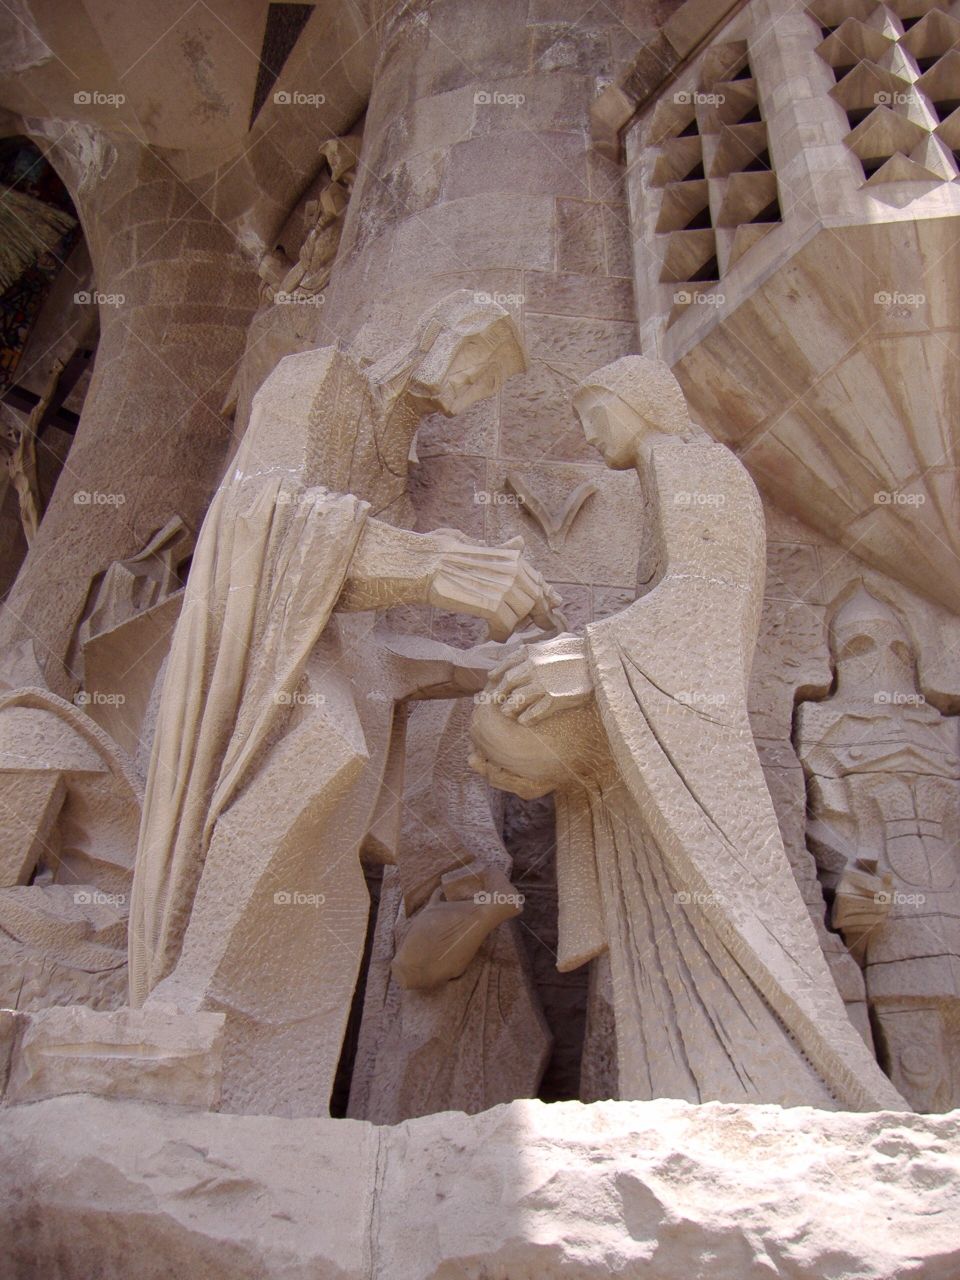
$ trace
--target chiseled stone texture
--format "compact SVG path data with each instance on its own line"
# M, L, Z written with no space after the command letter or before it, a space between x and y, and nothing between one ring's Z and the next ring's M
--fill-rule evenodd
M124 1009L100 1012L75 1005L12 1015L21 1028L7 1086L7 1101L22 1104L65 1094L89 1093L114 1098L135 1098L209 1109L220 1103L224 1014L210 1012L182 1015L172 1008Z
M612 1276L672 1280L817 1280L841 1276L849 1280L956 1280L960 1266L960 1115L855 1114L671 1101L599 1104L516 1102L472 1117L447 1112L381 1130L361 1121L197 1114L151 1105L73 1096L0 1112L0 1254L8 1280L55 1276L60 1280L154 1280L173 1275L196 1275L208 1280L353 1280L548 1280Z

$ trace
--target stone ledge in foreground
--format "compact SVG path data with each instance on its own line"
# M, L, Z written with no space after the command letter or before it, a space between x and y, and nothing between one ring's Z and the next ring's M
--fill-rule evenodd
M960 1115L860 1114L722 1104L514 1102L474 1116L448 1112L381 1129L361 1121L242 1116L75 1095L0 1110L0 1271L11 1280L152 1280L190 1274L208 1280L368 1280L540 1280L619 1276L649 1280L892 1279L956 1280L960 1273Z

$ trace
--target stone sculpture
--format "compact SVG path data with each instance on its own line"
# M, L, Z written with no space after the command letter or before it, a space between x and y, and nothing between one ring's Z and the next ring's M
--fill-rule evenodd
M486 938L499 924L520 914L523 895L517 892L505 875L494 868L475 869L468 866L445 874L427 904L411 923L393 960L392 972L399 985L406 989L430 990L461 976L465 971Z
M421 690L434 697L462 691L466 656L436 642L416 641L414 652L386 645L377 633L375 611L396 604L431 604L487 620L493 638L504 639L526 618L548 629L559 599L523 558L521 545L486 547L447 529L424 535L408 531L407 462L420 419L429 411L455 415L496 390L501 380L525 367L513 322L504 310L465 291L448 297L422 319L412 343L367 367L333 347L284 359L256 396L249 429L203 524L170 656L149 773L134 885L130 937L131 1003L138 1006L149 996L186 1012L209 1007L227 1012L224 1105L317 1113L329 1094L362 950L368 906L358 853L381 817L383 785L396 791L394 706Z
M175 514L132 556L114 563L93 583L84 617L70 652L73 665L82 671L82 688L73 699L131 758L143 775L148 763L158 695L158 685L182 602L186 565L193 548L193 536L181 518Z
M355 134L328 140L320 146L321 175L312 185L312 198L302 198L302 233L290 215L284 235L303 236L296 258L290 258L281 244L264 251L258 265L260 306L251 323L244 352L223 403L222 412L234 417L239 439L248 424L253 396L283 356L318 347L317 328L318 309L325 305L324 293L337 257L362 139Z
M440 1110L479 1111L514 1097L536 1095L552 1044L521 937L522 893L511 881L511 858L503 842L489 788L468 766L465 752L472 704L465 700L425 703L413 709L406 738L407 770L395 866L385 868L368 974L347 1115L390 1124ZM486 661L478 688L485 682L499 647L491 644L469 650L472 661Z
M128 755L80 709L44 688L20 688L0 696L0 1001L17 1009L37 1009L49 1004L81 1003L101 1010L120 1006L126 995L127 920L143 786Z
M321 146L320 153L330 170L330 180L315 200L308 201L304 213L306 233L296 262L285 272L271 300L285 302L318 296L328 282L339 245L343 227L343 220L353 186L360 148L361 138L353 135L329 140Z
M127 994L127 922L143 790L137 758L145 711L179 609L180 583L176 570L189 553L193 541L181 518L174 516L135 555L114 564L92 585L86 617L78 629L76 643L84 671L84 686L69 703L49 690L31 641L3 655L0 702L0 984L13 1005L22 1010L71 1001L100 1010L121 1006Z
M40 483L37 450L39 425L56 392L65 362L55 358L42 395L28 415L22 417L13 413L5 405L0 420L0 446L3 450L6 469L18 499L20 519L24 535L28 545L33 542L43 514L44 500Z
M522 477L508 473L506 477L506 485L519 499L523 510L531 515L543 532L551 551L556 552L562 547L571 528L587 499L597 492L598 486L592 481L581 482L568 494L559 509L551 509Z
M183 584L177 570L191 553L193 545L192 535L180 516L174 516L150 538L140 551L125 560L114 562L92 592L88 610L78 632L78 642L81 649L96 638L160 603L179 590Z
M960 821L960 744L956 719L944 716L918 692L911 642L895 612L860 586L839 608L828 631L836 673L836 689L826 701L802 703L797 718L797 746L808 780L808 840L833 903L832 921L863 968L878 1054L895 1085L918 1111L946 1111L960 1104L960 863L954 836Z
M636 467L659 529L659 568L648 592L619 614L588 626L584 638L568 635L519 648L494 672L488 700L473 713L474 766L496 785L530 797L556 791L561 970L577 966L606 950L610 954L621 1097L770 1102L864 1109L904 1105L846 1016L786 857L745 712L746 683L756 638L766 546L758 495L744 468L726 447L710 442L690 421L682 391L665 364L631 355L603 368L581 383L574 402L586 436L613 469Z

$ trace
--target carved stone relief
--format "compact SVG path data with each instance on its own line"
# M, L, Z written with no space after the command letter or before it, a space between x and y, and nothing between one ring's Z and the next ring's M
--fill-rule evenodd
M859 586L838 608L828 629L837 685L829 698L800 706L797 722L797 748L808 779L808 839L832 902L832 922L862 967L879 1056L895 1085L918 1111L942 1111L960 1105L960 1040L960 861L955 840L960 814L960 733L957 721L930 705L918 688L911 639L894 609Z

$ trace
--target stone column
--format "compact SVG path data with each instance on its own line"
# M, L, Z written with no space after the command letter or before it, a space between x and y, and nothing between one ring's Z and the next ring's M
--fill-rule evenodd
M469 288L497 300L517 317L531 361L531 369L463 418L427 420L420 432L413 491L419 529L448 525L495 543L521 533L535 562L565 595L569 625L575 628L634 599L641 554L639 491L633 474L612 478L583 440L569 402L577 380L599 366L636 348L627 225L619 168L592 151L588 115L599 81L634 49L652 25L654 4L587 6L567 0L489 0L420 0L384 22L378 66L364 128L364 143L338 260L317 327L317 342L357 336L386 349L426 307L454 289ZM522 922L549 1021L569 1038L582 1022L586 974L558 975L552 945L557 907L551 879L523 851L552 844L552 813L540 805L536 833L527 828L514 867L526 899ZM506 477L520 480L555 514L580 483L604 476L602 488L585 502L566 541L552 549L536 521L522 511ZM577 1093L577 1052L562 1047L544 1085L550 1097ZM483 638L483 627L435 614L433 633L460 644ZM623 528L621 545L612 548L600 529Z
M74 125L48 153L71 191L90 244L101 324L101 337L92 380L74 442L36 538L0 616L0 648L32 637L53 689L70 695L77 681L65 664L93 576L117 559L134 554L175 512L196 528L217 483L231 436L228 424L219 414L256 300L258 280L253 265L241 255L235 237L180 182L166 163L134 140L111 139Z

